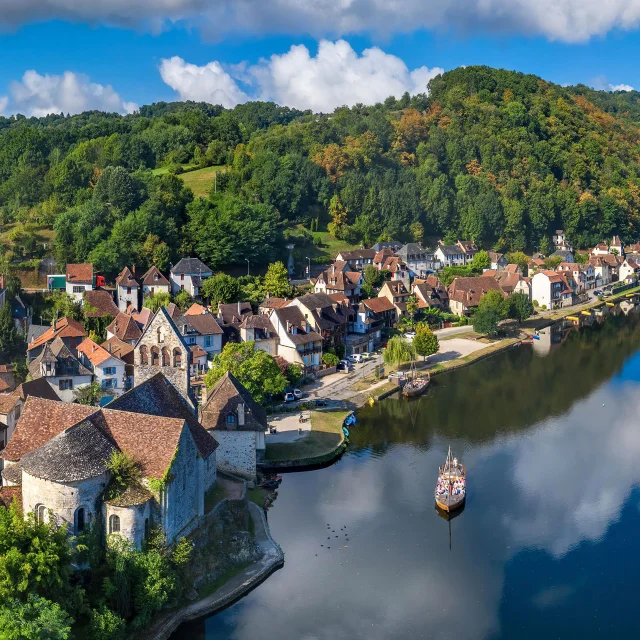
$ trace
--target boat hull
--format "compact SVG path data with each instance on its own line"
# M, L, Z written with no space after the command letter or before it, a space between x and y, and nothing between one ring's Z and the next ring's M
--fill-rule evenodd
M411 388L407 389L406 386L403 390L403 395L406 397L415 397L421 395L426 392L429 385L429 380L423 385L416 388Z
M452 500L444 502L444 498L441 500L437 498L435 499L436 505L438 508L446 512L451 512L459 509L464 506L466 498L466 494L460 497L455 495Z

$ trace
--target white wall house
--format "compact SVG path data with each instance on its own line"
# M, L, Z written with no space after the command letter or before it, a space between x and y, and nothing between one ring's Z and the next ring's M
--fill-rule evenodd
M290 363L302 364L305 373L315 372L321 364L322 348L322 336L315 332L303 314L299 307L289 306L278 309L273 309L269 317L279 339L278 354Z
M439 244L434 253L434 257L443 267L456 266L464 266L466 263L466 254L460 246L456 245L449 245Z
M171 286L169 280L159 271L157 267L153 266L142 276L142 294L143 300L158 293L164 293L169 294L171 290Z
M81 363L85 366L93 373L95 381L99 383L104 391L113 396L117 396L123 393L125 389L125 363L89 338L86 338L78 347L78 352Z
M140 286L135 277L134 272L125 266L116 279L116 294L119 311L125 313L131 307L137 311L140 309L139 296Z
M531 297L541 306L545 306L549 309L559 307L571 306L573 293L568 283L563 274L552 271L540 271L534 275L531 281Z
M182 290L186 291L193 297L199 297L200 293L200 288L204 280L212 275L212 270L197 258L182 258L170 271L171 289L174 296Z
M186 343L189 347L198 346L210 356L220 353L222 349L222 341L223 331L216 319L209 311L205 310L200 313L190 313L191 310L199 307L199 305L194 305L183 315L174 315L173 320L181 333Z
M65 279L66 285L65 289L67 293L76 300L82 302L85 291L89 291L93 289L93 268L91 264L66 264L66 274Z

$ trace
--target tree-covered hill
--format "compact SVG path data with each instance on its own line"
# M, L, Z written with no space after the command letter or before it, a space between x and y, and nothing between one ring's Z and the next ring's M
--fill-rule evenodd
M230 110L202 103L157 103L128 116L90 112L71 117L62 114L39 118L0 118L0 225L0 239L20 257L32 257L36 249L35 230L52 224L56 232L55 252L60 262L90 260L109 276L131 261L141 266L155 262L162 267L183 253L194 253L213 266L268 262L278 255L284 241L294 235L303 255L313 236L305 231L329 230L336 238L353 243L372 243L386 237L425 239L465 237L485 246L514 250L546 247L554 228L564 228L574 245L585 247L617 232L628 242L640 236L639 93L599 92L583 86L563 88L534 76L483 67L469 67L448 72L430 81L428 94L387 99L383 104L337 109L333 114L314 114L254 101ZM183 167L228 166L217 175L216 192L196 201L178 175ZM160 166L171 168L160 176L151 172Z

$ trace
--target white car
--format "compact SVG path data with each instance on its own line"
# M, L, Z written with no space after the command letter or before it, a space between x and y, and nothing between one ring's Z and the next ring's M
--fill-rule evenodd
M354 354L347 357L347 359L352 363L359 363L363 362L363 358L361 354Z
M296 400L299 400L303 398L304 394L301 390L297 389L293 389L293 391L292 392Z

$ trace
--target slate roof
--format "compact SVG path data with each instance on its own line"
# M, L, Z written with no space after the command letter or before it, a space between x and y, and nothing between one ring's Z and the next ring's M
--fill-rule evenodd
M4 468L1 473L2 478L16 485L22 485L22 466L19 464L14 464Z
M56 337L50 344L46 344L40 354L33 360L29 363L28 368L30 374L33 379L43 378L40 364L44 362L49 362L54 364L54 377L65 376L91 375L91 371L85 367L73 353L69 350L60 337Z
M458 255L464 254L466 252L462 248L456 245L448 245L440 244L435 250L439 249L445 256Z
M25 401L30 396L50 400L57 401L60 399L44 377L23 383L17 387L13 393Z
M170 270L172 274L201 275L204 273L211 274L212 270L198 258L183 258L174 266Z
M244 318L248 315L253 315L253 311L249 302L240 302L236 303L225 304L219 303L218 306L218 315L222 317L223 322L226 324L241 324Z
M378 252L384 249L390 249L393 251L395 251L401 247L402 247L403 243L396 241L387 241L379 242L373 245L372 249Z
M567 257L573 257L573 253L571 251L558 249L552 253L550 257L561 257L565 262Z
M201 335L221 335L223 332L215 317L211 313L207 312L202 314L196 315L183 316L188 326Z
M422 256L426 256L427 251L421 246L416 243L406 243L403 247L396 251L396 255L401 258L406 262L411 258L408 257Z
M132 316L121 312L119 312L112 323L107 327L107 331L124 341L138 341L142 335L142 331Z
M93 268L92 264L83 263L81 264L66 264L66 281L70 283L81 284L93 284Z
M47 325L43 325L31 324L28 329L27 334L27 343L29 344L35 340L48 331L50 327Z
M216 449L217 444L202 427L195 417L195 410L162 374L158 373L109 403L108 408L114 410L127 411L155 416L162 416L183 419L190 430L201 455L206 459Z
M247 316L243 321L241 326L246 329L254 329L258 328L275 334L276 333L274 328L269 317L263 314Z
M118 314L119 310L113 299L112 293L104 289L100 288L84 292L84 302L89 304L97 310L86 313L87 317L103 317L107 315L110 315L115 318Z
M449 299L460 303L467 307L472 307L477 306L482 296L490 290L496 290L505 295L497 281L492 278L488 278L479 276L481 277L461 277L455 278L451 285L448 287Z
M491 251L487 251L488 255L491 262L492 263L498 263L502 260L504 259L504 254L496 252Z
M231 373L226 372L209 393L207 401L200 411L202 425L208 430L229 431L255 431L264 432L267 428L267 420L266 411L254 401L250 393ZM240 426L238 416L238 407L244 403L244 424ZM236 414L236 420L230 424L225 420L230 413Z
M336 255L340 255L344 261L348 261L362 259L370 259L372 260L377 252L376 249L361 249L345 251L341 251Z
M280 324L288 337L295 345L323 340L321 335L314 331L307 331L307 322L298 306L287 306L273 311ZM295 327L298 332L294 334L286 327L292 328Z
M154 264L142 277L142 284L153 287L154 286L169 286L169 281L158 269Z
M117 450L115 443L105 433L89 419L86 419L55 436L38 448L25 455L21 460L21 465L24 471L30 475L43 479L55 482L72 482L84 480L101 475L107 470L107 465L112 453Z
M71 318L64 317L56 321L43 333L28 346L28 350L33 349L53 340L57 337L63 338L82 337L86 337L86 331L81 323Z

